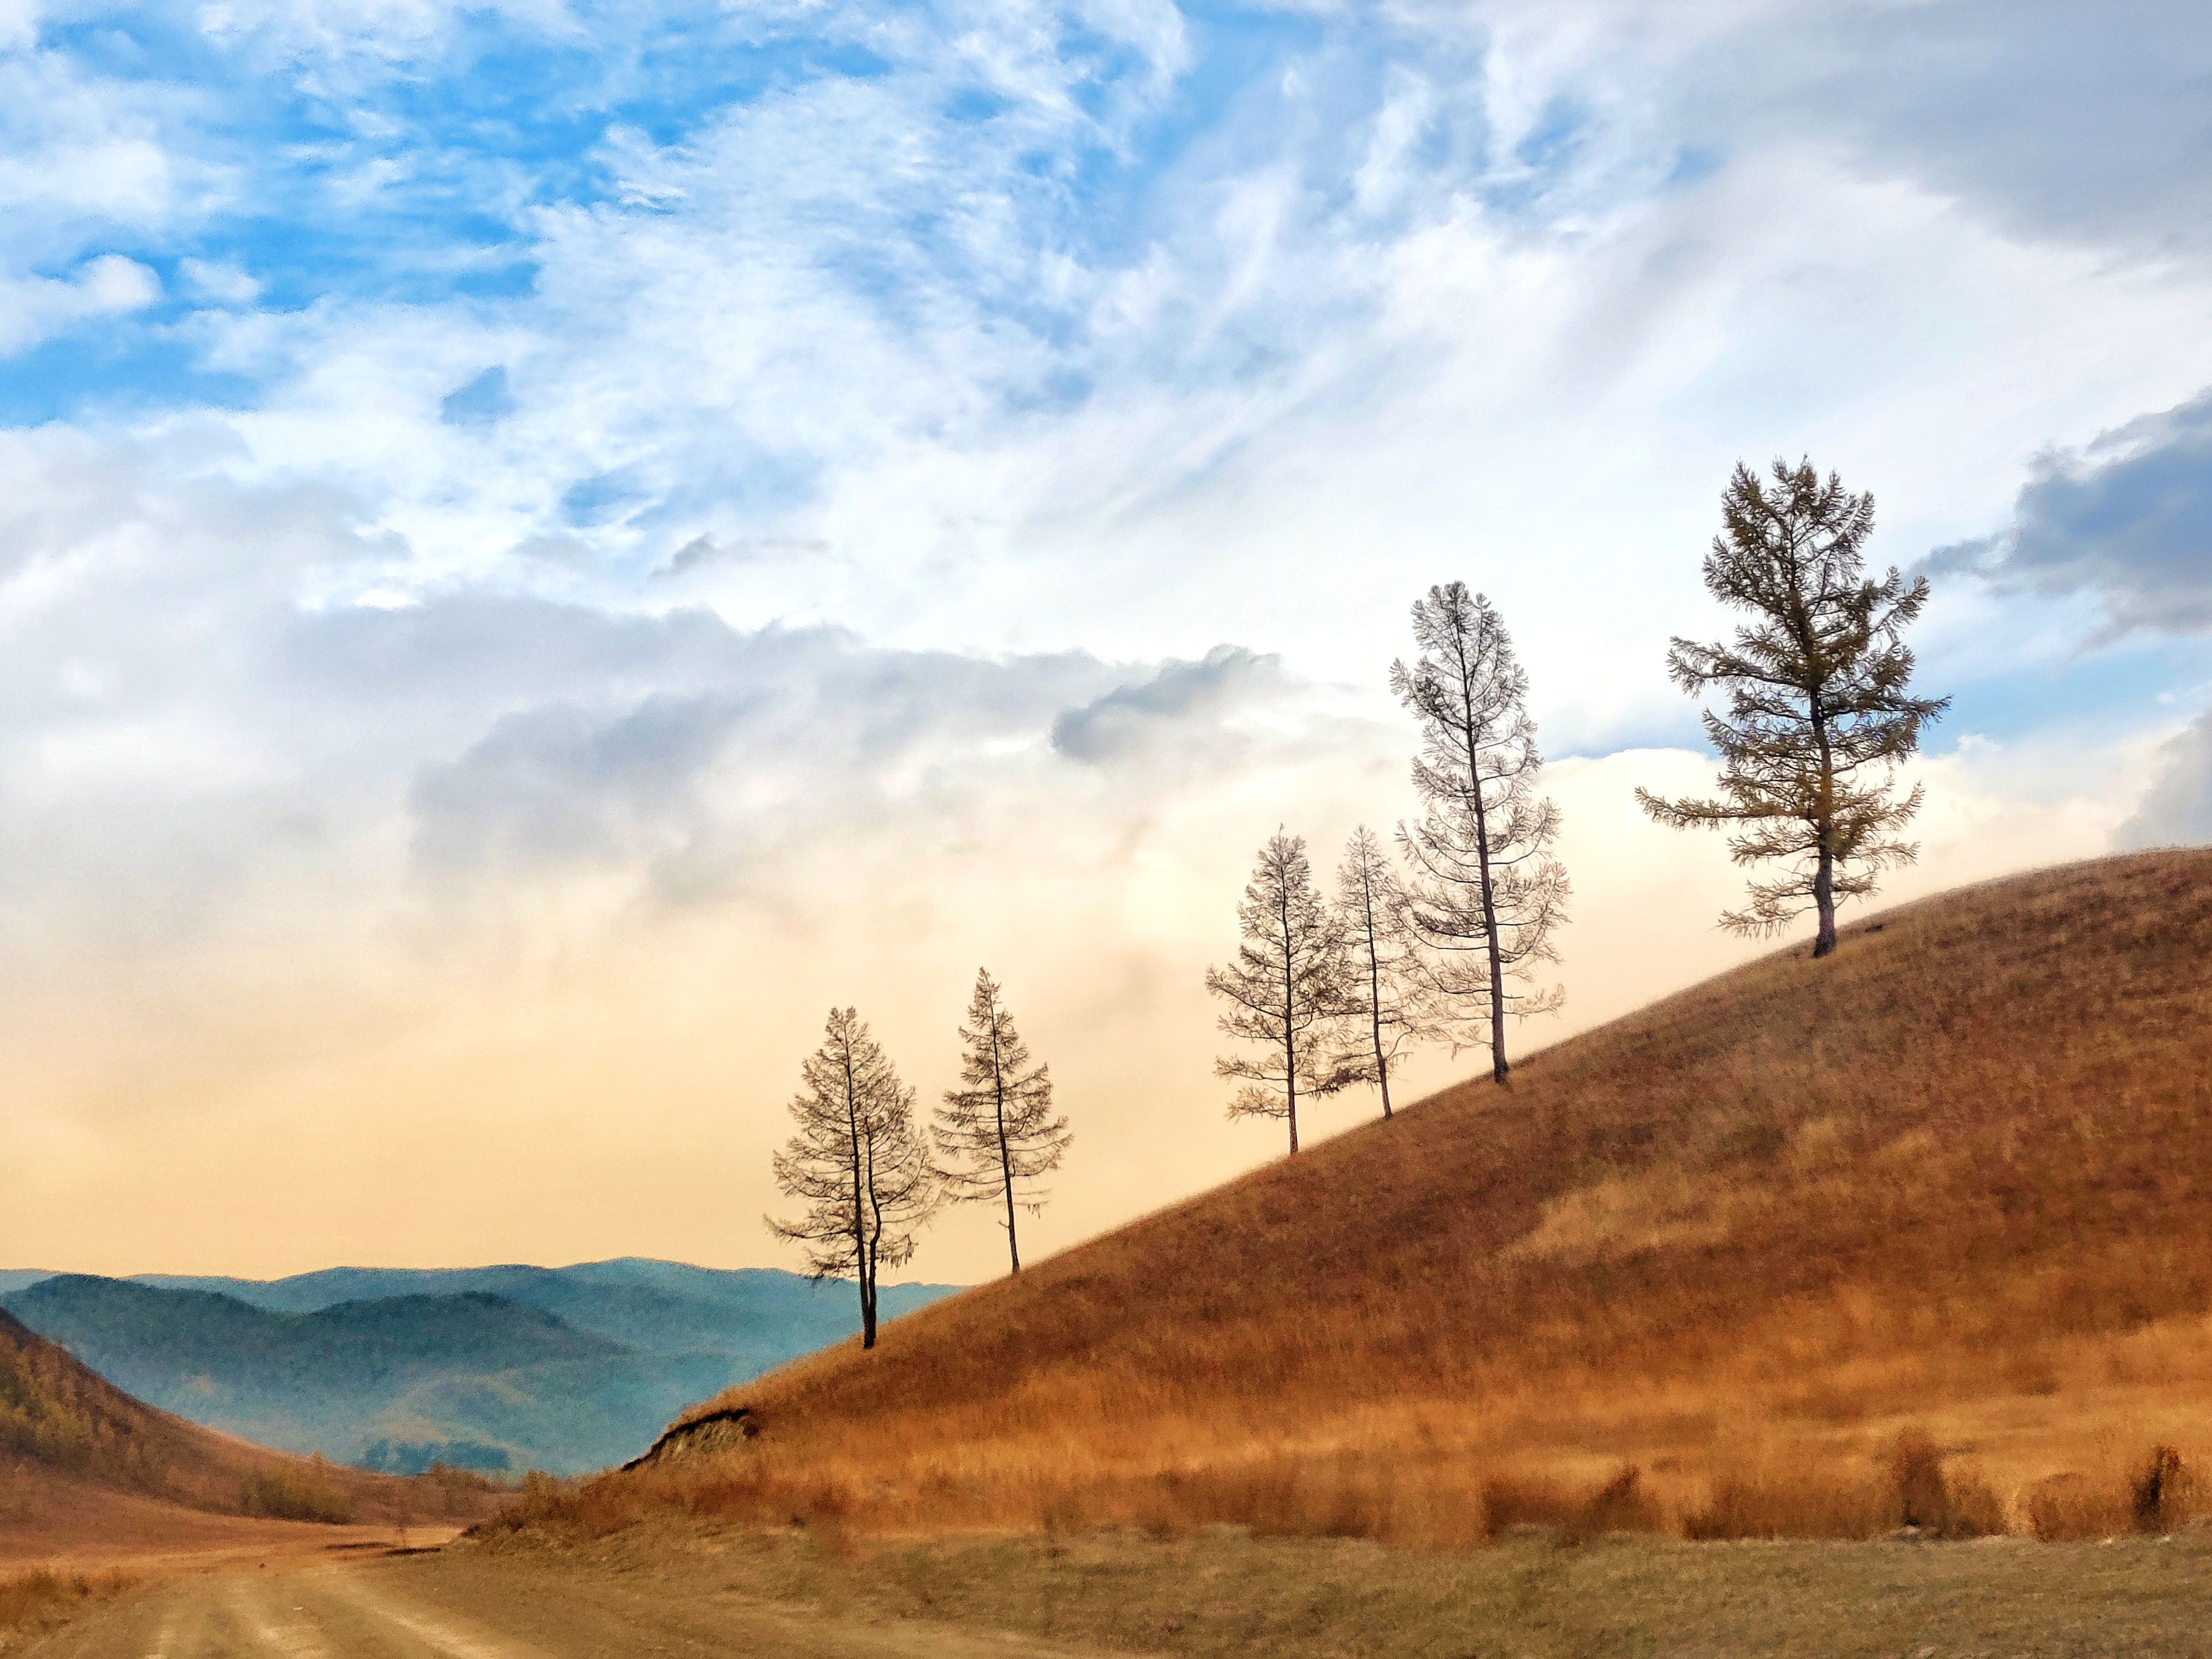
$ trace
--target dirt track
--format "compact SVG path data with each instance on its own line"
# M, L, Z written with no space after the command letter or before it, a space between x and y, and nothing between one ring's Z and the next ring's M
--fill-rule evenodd
M1126 1533L872 1540L667 1524L598 1540L542 1540L317 1564L298 1559L149 1582L34 1642L6 1648L7 1659L2212 1659L2212 1528L2096 1544L1860 1542L1703 1544L1625 1535L1575 1544L1534 1529L1464 1554L1387 1550L1359 1540L1258 1540L1221 1528L1179 1540Z
M600 1578L562 1579L447 1557L311 1566L284 1565L173 1578L126 1595L19 1651L22 1659L240 1659L274 1654L298 1659L627 1659L628 1655L674 1659L1082 1659L1095 1650L902 1621L856 1621L750 1603L727 1595L672 1596Z

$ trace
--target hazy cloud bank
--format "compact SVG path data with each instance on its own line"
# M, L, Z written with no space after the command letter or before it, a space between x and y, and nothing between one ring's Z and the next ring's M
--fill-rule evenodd
M2048 593L2088 592L2103 602L2113 630L2197 631L2212 628L2212 391L2172 410L2136 418L2075 450L2049 450L2037 458L2006 529L1992 536L1942 550L1930 562L1938 571L1972 570L1999 584Z

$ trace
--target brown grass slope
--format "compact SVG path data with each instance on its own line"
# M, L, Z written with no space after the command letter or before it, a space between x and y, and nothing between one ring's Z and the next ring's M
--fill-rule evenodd
M2146 1502L2121 1483L2161 1443L2188 1466L2212 1450L2212 852L2162 852L2027 875L1897 908L1851 929L1834 959L1788 950L1530 1058L1508 1090L1472 1082L1004 1279L890 1323L874 1353L836 1348L713 1402L749 1407L760 1434L740 1451L625 1476L592 1499L611 1512L669 1500L762 1515L809 1504L893 1524L1210 1519L1441 1539L1557 1510L1568 1491L1595 1521L1729 1532L1865 1532L1903 1520L1969 1529L2094 1530ZM2163 1524L2185 1483L2171 1468L2146 1500Z
M401 1518L474 1520L489 1510L489 1495L479 1480L400 1480L283 1454L216 1432L157 1410L117 1388L6 1313L0 1311L0 1560L103 1554L111 1545L153 1550L219 1548L283 1536L289 1523L389 1523Z
M247 1475L290 1462L202 1429L151 1407L106 1382L62 1349L0 1310L0 1448L17 1467L41 1466L100 1485L207 1508L239 1507Z

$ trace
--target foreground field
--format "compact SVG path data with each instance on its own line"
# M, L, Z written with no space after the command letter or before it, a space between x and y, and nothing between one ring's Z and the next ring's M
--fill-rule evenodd
M379 1521L365 1524L332 1524L207 1512L111 1489L45 1469L0 1484L0 1579L33 1567L49 1566L74 1572L148 1574L277 1558L322 1558L334 1550L381 1548L400 1540L425 1546L445 1542L463 1528L451 1519Z
M1692 1545L1617 1536L1574 1546L1532 1532L1467 1556L1395 1552L1354 1540L1257 1540L1223 1528L1173 1541L1125 1534L874 1543L681 1529L663 1523L583 1549L459 1550L340 1568L203 1576L133 1590L21 1651L25 1659L240 1659L259 1652L338 1659L585 1659L649 1653L680 1659L1060 1659L1133 1651L1202 1659L1262 1654L1285 1659L1859 1659L2203 1655L2212 1647L2212 1537L2048 1547L2001 1539L1972 1544L1835 1543Z
M1943 896L1862 921L1828 961L1787 951L1532 1057L1508 1088L1468 1084L1003 1279L890 1322L872 1353L849 1344L732 1392L643 1469L524 1504L515 1521L617 1527L666 1510L764 1522L815 1513L865 1529L1249 1522L1266 1530L1463 1546L1522 1518L1717 1537L1879 1535L1900 1525L2063 1540L2179 1523L2212 1497L2212 853L2107 860Z

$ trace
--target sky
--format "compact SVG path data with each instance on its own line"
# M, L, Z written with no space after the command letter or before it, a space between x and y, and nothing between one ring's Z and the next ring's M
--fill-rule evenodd
M857 1005L926 1106L957 1078L957 1026L983 965L1058 1085L1076 1143L1023 1252L1031 1259L1278 1155L1275 1126L1226 1121L1204 970L1236 946L1234 907L1259 843L1285 826L1330 870L1348 833L1408 817L1414 732L1386 684L1426 586L1462 579L1497 602L1528 669L1575 897L1558 975L1566 1006L1511 1039L1550 1043L1768 948L1716 929L1741 886L1721 843L1648 823L1632 795L1711 781L1695 707L1666 680L1667 639L1723 628L1698 570L1733 465L1806 455L1877 499L1872 562L1929 575L1920 684L1954 702L1920 757L1922 858L1885 898L2212 831L2212 24L2199 0L1403 0L1399 5L495 0L0 0L0 1263L100 1272L233 1272L658 1255L720 1265L797 1265L763 1225L787 1103L830 1006ZM998 1270L1000 1236L973 1209L938 1222L906 1276L963 1282ZM1480 1054L1420 1056L1407 1092L1473 1073ZM1308 1121L1309 1138L1375 1115L1354 1091Z

